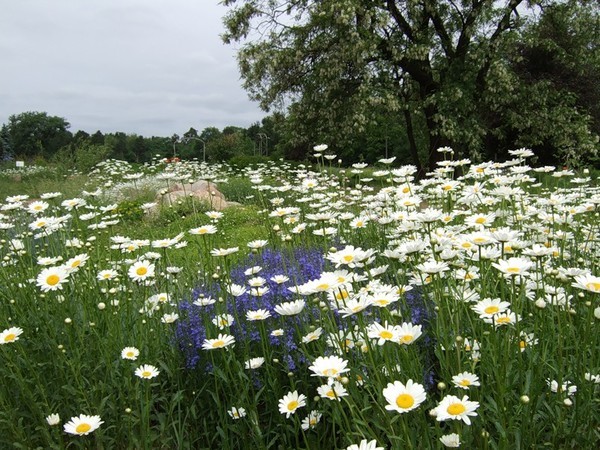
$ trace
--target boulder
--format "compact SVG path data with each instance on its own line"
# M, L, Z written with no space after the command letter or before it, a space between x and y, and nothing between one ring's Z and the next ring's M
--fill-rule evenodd
M167 204L172 204L190 197L209 203L214 210L222 210L229 206L224 196L218 189L216 184L202 180L189 184L173 184L166 193L159 194L157 198L157 203Z

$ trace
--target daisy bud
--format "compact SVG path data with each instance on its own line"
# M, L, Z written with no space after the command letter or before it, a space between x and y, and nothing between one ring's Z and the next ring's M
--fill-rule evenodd
M64 322L66 323L64 324L71 324L72 322L71 318L65 318Z
M546 303L543 299L539 298L541 299L536 300L535 304L538 308L542 309L546 307Z
M570 407L574 404L573 403L569 398L565 398L563 401L564 405L568 407Z
M591 307L591 302L589 301L587 301L586 300L585 305L589 307L590 305Z
M582 292L579 292L578 295L579 298L584 298L585 296L586 295Z
M447 387L447 385L443 382L439 382L437 385L438 390L445 390Z
M99 302L97 306L99 310L104 310L106 308L106 304L102 302Z
M456 343L460 343L463 342L463 337L459 335L455 337L455 339Z
M489 432L487 430L483 429L481 432L481 434L482 438L486 439L489 438Z
M349 381L348 377L342 377L340 381L341 381L341 383L345 385L349 383Z
M596 319L600 319L600 307L598 307L594 309L594 315Z
M275 358L273 360L274 363L279 363L279 359Z
M526 395L522 395L520 398L521 403L526 404L528 404L530 402L530 398Z
M128 415L129 414L132 412L131 408L126 408L125 411Z
M294 374L293 372L289 372L288 371L287 376L291 378L292 376L293 378Z

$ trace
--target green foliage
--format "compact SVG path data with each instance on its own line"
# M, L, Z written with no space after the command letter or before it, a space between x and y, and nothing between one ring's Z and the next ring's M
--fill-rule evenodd
M136 223L142 221L144 217L145 213L141 207L143 201L137 200L124 200L118 204L116 211L119 215L121 220L126 223Z
M219 191L223 194L227 201L232 201L244 204L254 204L258 202L256 195L256 191L249 179L242 177L229 177L226 183L220 183L218 187Z
M107 159L111 153L111 149L106 145L92 144L87 141L81 143L69 145L62 148L54 154L52 161L61 167L66 170L76 170L82 173L88 173L99 163Z

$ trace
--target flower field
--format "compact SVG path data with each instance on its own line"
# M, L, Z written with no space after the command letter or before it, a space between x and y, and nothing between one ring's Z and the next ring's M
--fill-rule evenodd
M167 164L159 161L139 167L108 160L88 174L50 181L35 171L0 190L0 378L0 448L265 449L434 449L452 447L471 449L597 448L600 438L600 189L593 175L529 165L529 150L512 150L512 161L479 163L453 159L452 149L442 148L438 169L419 180L415 168L387 158L374 166L359 163L345 169L336 165L326 146L317 146L312 166L279 162L240 169L191 161ZM240 203L218 212L212 202L183 198L173 201L167 194L176 183L183 187L204 179Z

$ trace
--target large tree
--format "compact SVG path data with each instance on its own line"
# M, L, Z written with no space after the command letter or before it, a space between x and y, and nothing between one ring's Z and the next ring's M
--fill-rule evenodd
M223 37L226 43L243 42L238 58L245 89L266 109L288 109L298 140L308 135L341 147L353 136L366 130L372 119L372 110L378 109L403 121L412 158L418 165L424 158L433 168L439 146L451 145L466 155L483 151L490 135L502 133L504 129L496 122L503 116L494 109L509 103L495 100L505 94L497 88L509 79L505 50L517 40L517 32L526 21L536 17L539 5L557 3L550 0L527 1L516 0L223 0L231 8L225 19L226 32ZM415 124L422 124L424 139L415 138Z
M63 118L49 115L45 112L26 112L19 114L10 116L7 126L10 147L12 151L16 156L29 157L41 156L48 157L52 156L60 148L70 143L72 136L68 129L71 125Z

